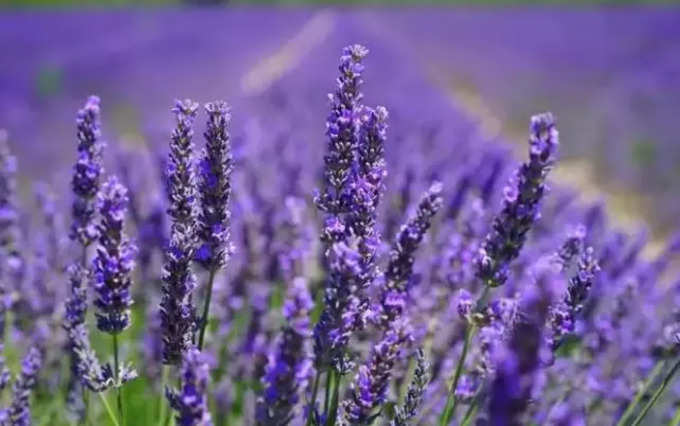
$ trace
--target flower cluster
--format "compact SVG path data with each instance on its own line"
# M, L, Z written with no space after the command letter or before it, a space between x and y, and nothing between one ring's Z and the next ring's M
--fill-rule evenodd
M75 197L72 208L73 223L71 227L71 238L80 242L83 246L87 246L98 238L98 230L96 224L96 199L100 184L100 179L103 174L102 151L104 146L100 139L100 99L96 96L91 96L82 109L78 111L77 122L78 158L74 168L72 187Z
M177 125L173 132L170 147L170 151L166 174L169 205L168 211L171 221L170 240L166 251L162 278L163 282L161 305L161 318L163 334L163 362L167 364L177 364L181 361L182 353L188 349L192 342L195 329L195 309L190 297L196 286L195 278L191 269L191 264L197 243L197 216L195 179L193 169L193 123L198 108L197 104L189 100L178 101L173 109Z
M559 141L554 118L549 112L532 117L530 128L530 141L529 160L518 169L508 185L504 189L504 200L503 209L494 220L491 231L487 236L481 249L477 262L477 275L487 285L493 287L501 285L507 281L509 263L518 256L526 240L528 232L533 224L540 216L539 206L547 188L545 181L548 173L553 165Z
M166 395L171 405L177 412L176 420L178 425L197 426L213 426L211 415L208 409L207 393L209 378L209 367L203 354L195 348L190 348L185 353L182 360L181 371L181 382L179 390L173 391L166 389Z
M305 389L312 371L312 362L307 343L311 333L309 314L314 305L307 289L307 282L302 278L297 278L290 288L290 294L283 307L284 315L288 323L282 331L274 352L270 354L267 366L263 378L264 390L258 401L257 418L260 425L287 425L294 416L294 409L300 398L300 392Z
M99 197L99 214L101 218L101 223L98 227L99 235L99 243L96 256L93 262L94 278L94 288L97 293L97 297L94 303L98 310L96 314L97 320L97 326L101 331L112 334L117 334L128 328L130 323L131 289L132 280L131 273L135 263L134 259L137 249L124 233L124 223L128 205L127 190L113 175L103 184Z
M200 194L201 208L198 218L198 234L202 241L195 254L196 260L207 269L212 269L222 267L233 251L230 241L230 231L229 226L230 212L228 208L231 195L231 175L233 167L229 135L227 127L231 118L228 105L223 102L206 103L205 109L208 114L207 129L205 133L206 147L198 165L199 175L198 189Z
M0 409L0 425L53 422L78 424L279 425L487 425L680 424L680 389L676 385L680 362L680 282L677 277L680 237L659 245L657 234L619 229L608 217L604 203L589 204L575 191L557 185L548 193L546 179L555 161L558 143L554 117L546 112L531 119L528 157L503 189L502 178L512 173L508 149L486 140L475 124L440 104L428 81L412 76L395 91L393 84L415 64L406 64L386 80L386 108L363 105L365 47L353 45L343 49L326 125L326 144L311 144L318 124L306 121L318 113L294 85L310 85L305 69L282 78L270 96L233 98L239 113L232 121L228 105L218 100L202 108L190 99L175 102L169 152L157 152L155 144L121 144L104 174L98 98L92 96L78 115L78 161L71 175L75 201L59 198L59 192L20 176L5 133L0 130L0 328L0 390L7 405ZM199 114L205 114L204 147L195 158L194 127ZM33 209L21 202L23 193L38 193ZM64 208L72 207L68 230L60 226ZM138 373L121 360L137 360L141 380L129 383ZM317 184L323 188L311 203L308 195ZM428 102L398 102L405 94ZM263 122L248 108L267 114ZM375 56L378 71L384 51ZM222 273L228 262L235 273Z

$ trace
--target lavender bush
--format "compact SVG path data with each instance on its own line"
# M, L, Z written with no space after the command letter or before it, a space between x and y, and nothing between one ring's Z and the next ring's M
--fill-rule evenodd
M314 148L297 141L295 119L301 114L295 97L263 101L265 127L250 122L248 106L233 116L225 102L176 101L171 110L175 127L165 130L163 147L149 154L117 154L114 142L104 149L100 98L90 96L76 118L77 157L69 179L73 193L59 200L45 183L34 183L38 194L38 219L16 188L17 165L4 132L0 133L0 305L4 343L0 348L0 390L9 393L0 412L0 424L225 425L367 425L680 424L680 389L674 379L680 364L680 285L673 266L680 239L672 239L655 257L644 254L645 234L630 236L608 223L604 205L578 202L572 190L550 182L550 171L558 165L558 119L546 112L529 118L527 158L515 167L499 145L470 142L446 145L471 128L450 122L442 141L429 128L405 131L415 121L403 108L368 105L372 54L360 44L343 48L334 87L329 69L329 104L324 141L320 130ZM201 122L206 122L202 141L194 136ZM303 83L291 75L290 86L299 89Z

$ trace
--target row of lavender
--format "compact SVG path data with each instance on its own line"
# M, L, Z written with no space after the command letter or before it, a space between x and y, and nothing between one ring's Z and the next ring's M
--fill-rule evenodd
M66 249L55 203L46 189L40 186L40 231L27 232L13 183L16 168L10 154L3 150L2 213L3 278L7 316L7 356L28 348L21 375L15 379L12 402L1 418L8 424L30 424L29 393L34 390L33 419L57 418L133 424L164 423L172 416L178 424L443 424L482 421L499 424L639 424L648 414L676 425L680 417L662 394L676 372L676 285L664 285L664 274L679 244L672 245L650 262L639 257L646 241L609 229L601 206L577 206L572 193L559 189L548 194L546 178L555 161L559 141L552 114L537 115L531 120L529 158L500 186L509 169L502 151L460 144L448 149L437 144L415 152L405 139L398 147L387 142L388 109L364 105L362 96L364 47L345 48L326 126L327 143L321 188L314 197L315 208L304 200L317 170L308 168L309 153L297 145L297 159L278 154L291 140L231 155L228 108L221 102L206 104L205 147L198 160L194 160L193 130L199 106L191 101L177 102L169 156L162 160L162 179L147 178L128 161L118 166L121 178L104 174L99 122L99 99L92 97L78 115L78 158L73 173L72 248ZM436 180L415 204L411 199L417 182ZM91 335L87 317L91 292L98 331Z
M400 11L373 13L372 18L382 23L388 35L431 69L445 89L471 92L480 97L503 124L505 131L523 129L526 115L536 108L549 108L561 117L560 124L563 134L573 136L562 154L569 159L587 158L595 164L594 170L603 183L614 190L626 193L632 186L644 199L637 207L664 230L672 227L679 208L672 189L677 181L677 167L680 157L675 150L676 123L671 119L680 104L672 89L680 84L680 62L673 52L680 41L674 22L679 18L678 8L642 8L621 9L573 8L568 10L518 8L511 10L423 10L416 14ZM622 35L618 28L627 28ZM455 44L451 40L465 40Z

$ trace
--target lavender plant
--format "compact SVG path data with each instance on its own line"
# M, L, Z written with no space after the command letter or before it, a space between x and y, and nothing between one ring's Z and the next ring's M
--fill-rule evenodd
M225 102L210 102L201 113L197 102L176 101L170 143L155 146L156 130L143 130L120 150L112 143L114 162L104 157L98 97L90 97L77 116L78 159L69 179L57 175L48 185L34 183L9 151L15 140L0 131L0 307L3 319L0 364L1 424L223 425L238 424L332 426L336 425L607 424L680 424L680 390L675 382L680 365L680 284L677 278L678 238L659 246L644 233L612 226L604 204L588 204L573 190L555 185L549 193L547 178L557 159L558 137L554 118L549 112L532 117L529 127L529 158L512 174L509 151L488 139L421 76L414 61L385 62L388 52L378 48L369 65L366 48L353 44L343 50L326 123L326 144L313 144L319 122L309 123L321 107L304 94L322 92L306 68L283 75L263 93L244 100L234 95L235 122ZM205 148L195 157L193 126L200 113L206 115ZM363 83L375 71L367 94L383 93L385 107L364 106ZM164 157L162 177L146 169L147 159ZM59 187L70 179L73 199L60 199ZM22 202L23 193L38 193L37 210ZM70 230L60 228L60 215L70 207ZM130 383L137 373L121 360L135 360L142 377ZM310 188L321 188L310 202Z
M232 158L228 131L227 127L231 118L229 109L226 103L220 101L206 104L205 109L208 115L207 129L205 133L206 147L198 166L199 172L199 178L198 190L200 198L200 213L198 219L198 232L201 242L195 254L196 261L209 271L206 293L203 311L200 321L200 330L198 340L199 351L203 346L205 333L209 318L209 311L215 276L219 269L223 268L233 250L230 240L230 219L229 202L231 195L231 188Z

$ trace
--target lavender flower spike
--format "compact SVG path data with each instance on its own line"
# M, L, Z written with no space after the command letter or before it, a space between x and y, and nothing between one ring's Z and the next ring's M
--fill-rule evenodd
M195 180L192 167L193 158L192 127L199 105L189 100L178 101L172 111L176 114L177 125L172 134L167 170L167 186L169 206L168 211L172 221L169 245L166 251L162 277L163 283L161 305L161 325L163 332L163 364L179 364L182 358L182 353L190 347L195 330L195 311L189 296L196 286L195 278L190 268L197 242L196 205L196 195Z
M357 166L350 186L351 190L351 212L348 216L348 223L354 235L359 238L358 245L359 251L362 257L362 268L361 287L367 287L373 280L376 274L374 265L377 249L380 243L380 236L376 228L377 211L384 184L384 180L387 174L384 156L384 145L386 138L386 122L388 114L384 107L377 107L376 109L366 108L362 116L359 134Z
M199 164L199 173L198 188L201 204L201 212L198 218L199 228L198 232L202 243L196 252L195 257L199 264L210 270L216 270L223 266L230 256L233 250L230 243L230 212L228 208L231 195L231 188L232 158L229 133L227 128L231 118L228 105L224 102L218 101L206 104L205 109L208 115L207 129L204 135L206 140L206 146Z
M551 306L558 294L560 278L553 264L548 261L538 261L533 272L535 282L530 283L523 296L522 307L523 317L514 326L511 337L506 347L502 348L496 356L496 375L491 386L491 394L488 410L490 426L511 426L527 424L523 417L528 407L537 373L542 363L539 355L543 340L543 330Z
M416 367L413 374L413 379L409 385L406 397L402 407L397 408L394 420L393 419L389 426L408 426L416 415L419 408L422 402L425 391L430 379L430 366L426 359L422 348L419 348L416 355Z
M93 261L94 279L94 288L97 293L97 297L94 303L98 310L96 314L97 320L97 326L101 331L112 334L117 334L125 330L130 325L130 307L132 303L130 288L132 283L131 276L137 248L124 233L124 224L128 203L127 189L120 183L116 177L112 176L103 184L99 198L98 207L101 218L101 222L98 229L100 235L96 255Z
M360 284L359 277L361 273L361 256L357 250L342 243L335 243L329 250L329 280L324 295L324 309L319 320L314 329L315 355L317 367L333 365L340 371L345 372L345 365L344 350L349 341L352 331L359 320L361 302L357 294Z
M399 321L394 323L394 327L386 332L382 340L372 349L369 361L360 367L354 382L350 399L344 401L344 422L353 425L370 425L376 413L372 412L384 402L393 367L398 355L402 344L407 340L409 335L403 322Z
M18 221L19 217L15 203L16 189L16 174L17 166L16 157L11 154L8 144L6 131L0 128L0 330L5 331L6 294L14 289L5 287L10 282L17 284L23 264L21 252L18 246L19 234Z
M42 364L43 357L39 349L35 347L31 347L22 362L20 375L14 384L13 389L13 397L9 412L10 425L19 426L29 426L32 424L29 403L30 393L36 384L37 376Z
M181 379L181 388L177 391L172 391L166 388L166 396L170 403L171 407L177 411L176 421L178 425L187 426L212 426L213 422L208 407L208 402L207 391L209 379L209 367L202 353L195 348L191 348L183 355Z
M78 158L74 168L74 174L72 180L72 188L75 195L72 208L73 223L71 229L71 238L86 247L98 238L98 231L95 223L96 207L96 197L100 183L100 177L103 173L102 154L103 144L100 140L100 115L99 98L91 95L82 109L78 111L77 122Z
M546 178L554 163L558 145L558 132L555 126L555 121L551 113L544 113L531 117L529 161L521 165L504 191L503 209L494 220L491 231L487 236L480 251L477 261L477 275L486 285L493 287L502 285L507 281L509 263L517 257L526 239L527 233L540 215L540 203L547 189Z
M327 225L324 233L331 242L339 241L337 237L344 233L344 225L340 224L342 228L338 233L335 226L340 214L347 212L349 207L345 195L346 187L351 175L358 142L358 126L362 95L359 88L363 82L361 75L363 71L362 59L368 54L368 50L360 45L353 45L344 48L339 68L340 74L337 80L337 89L334 94L329 94L331 105L331 110L326 123L326 134L328 138L328 144L327 153L324 158L325 165L324 172L326 186L323 192L315 200L319 209L328 213L333 220L327 220Z
M90 279L89 272L78 264L73 264L68 271L71 284L71 292L65 303L65 316L63 326L67 333L72 356L71 363L72 374L85 386L94 392L104 391L113 385L113 374L109 365L101 365L90 345L89 333L85 320L87 308L87 299L86 286Z
M390 260L385 275L385 283L381 293L382 324L388 329L390 323L401 315L406 303L406 294L408 290L408 282L413 272L414 255L431 224L432 219L442 206L443 202L441 195L442 187L441 183L435 182L423 196L420 201L416 212L400 230L390 254Z
M308 348L308 339L311 335L309 313L314 304L307 289L307 281L303 278L297 277L291 287L289 296L283 307L284 315L288 323L283 330L275 352L269 355L269 360L263 380L265 389L257 404L257 420L260 425L283 426L288 424L294 416L294 409L299 400L299 393L306 388L312 369L311 357Z

